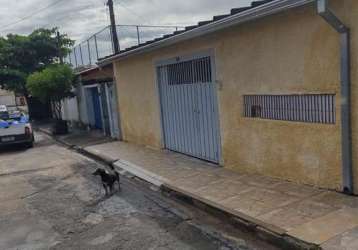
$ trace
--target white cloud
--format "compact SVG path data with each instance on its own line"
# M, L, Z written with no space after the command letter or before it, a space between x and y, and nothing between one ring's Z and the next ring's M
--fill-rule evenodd
M10 27L5 30L2 28L6 25L17 21L21 18L39 10L50 4L54 3L59 0L23 0L19 1L5 0L0 0L0 35L5 35L8 33L13 33L28 34L33 30L40 27L51 27L58 26L62 32L66 33L72 38L76 40L82 40L109 24L109 20L105 4L105 0L64 0L60 3L24 21ZM210 19L215 15L229 13L229 9L247 5L252 1L248 0L155 0L114 0L117 24L122 24L173 25L186 25L193 24L199 21Z

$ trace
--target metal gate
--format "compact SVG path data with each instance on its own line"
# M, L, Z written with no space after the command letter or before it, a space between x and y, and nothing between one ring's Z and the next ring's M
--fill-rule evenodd
M95 124L95 128L100 129L102 129L102 116L101 103L99 94L97 86L92 88L90 88L92 96L92 100L94 115Z
M107 99L108 97L107 103L109 114L110 125L111 135L114 138L120 138L119 121L118 113L117 108L117 100L115 91L115 87L113 82L111 82L106 84L106 93Z
M215 78L214 77L212 57L208 56L196 57L178 61L178 57L173 63L168 61L163 64L159 64L157 69L160 94L162 119L162 124L165 148L189 155L217 163L219 162L220 148L218 111L217 106Z

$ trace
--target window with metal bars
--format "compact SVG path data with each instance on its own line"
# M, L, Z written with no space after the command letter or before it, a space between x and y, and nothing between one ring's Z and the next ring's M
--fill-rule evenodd
M196 59L188 61L181 62L174 64L167 65L168 83L169 85L188 84L212 82L211 62L210 57L203 57L205 58Z
M335 124L336 120L335 101L335 94L308 94L306 95L244 95L244 117L278 120L314 123Z

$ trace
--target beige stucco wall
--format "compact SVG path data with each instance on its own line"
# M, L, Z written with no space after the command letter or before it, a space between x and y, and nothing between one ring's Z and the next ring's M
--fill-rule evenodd
M0 90L0 105L5 105L14 106L16 105L16 101L14 93L1 89Z
M337 190L341 189L340 115L339 108L340 99L339 76L339 35L317 15L313 6L307 6L262 19L189 41L141 55L131 57L115 63L115 75L118 86L119 106L121 117L121 126L124 140L157 148L162 147L158 92L156 84L154 63L159 60L188 54L212 48L215 53L217 79L221 86L218 92L222 147L222 166L248 173L256 173ZM337 124L327 125L252 119L243 118L243 94L296 94L299 93L337 93ZM351 27L352 33L353 136L354 152L358 149L358 122L354 110L358 110L358 102L354 98L358 93L358 1L352 0L339 1L330 0L332 10ZM358 187L358 157L354 154L355 181Z
M122 140L157 148L161 148L161 135L159 109L159 103L155 80L155 69L152 63L151 57L149 55L145 55L140 58L133 58L126 60L126 63L115 64L114 70L115 78L117 84L120 119L122 136Z
M7 95L11 94L7 91L0 88L0 96Z

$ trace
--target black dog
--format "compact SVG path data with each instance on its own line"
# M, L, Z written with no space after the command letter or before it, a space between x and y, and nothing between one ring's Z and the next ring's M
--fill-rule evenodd
M102 184L105 190L106 195L114 193L113 192L113 189L115 182L118 182L118 186L120 190L120 180L118 172L115 171L113 167L112 169L113 173L114 174L108 173L103 169L98 168L93 174L93 175L98 176L98 175L102 177L101 178Z

